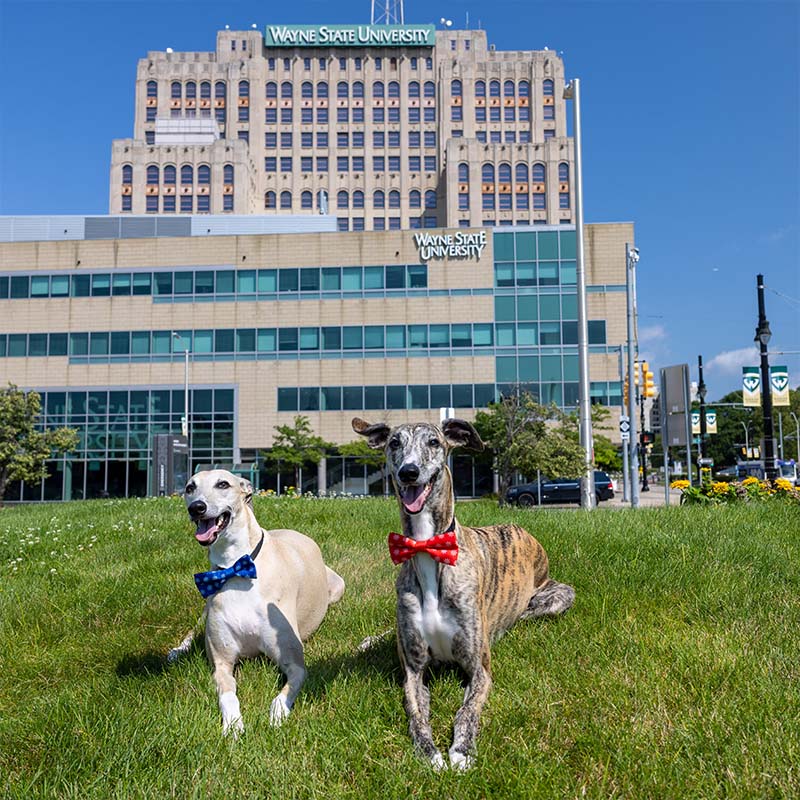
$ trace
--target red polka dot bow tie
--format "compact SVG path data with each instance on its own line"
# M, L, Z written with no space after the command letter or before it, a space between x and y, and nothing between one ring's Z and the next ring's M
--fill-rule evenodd
M390 556L394 564L400 564L410 559L418 553L423 552L427 553L435 560L447 565L455 565L458 555L458 546L455 531L450 530L426 540L418 541L396 533L390 533L388 537Z

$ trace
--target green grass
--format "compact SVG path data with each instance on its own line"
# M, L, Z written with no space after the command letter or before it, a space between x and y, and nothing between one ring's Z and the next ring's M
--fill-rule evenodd
M263 659L244 663L239 671L239 691L247 731L238 743L222 738L210 670L200 647L169 669L162 658L193 625L203 604L191 576L206 567L205 552L195 543L180 499L104 501L0 509L0 798L94 798L237 797L304 798L788 798L800 795L800 510L784 505L583 512L501 510L487 502L461 503L459 517L466 524L512 519L526 526L549 551L553 576L576 587L577 604L564 618L519 624L493 648L494 687L484 712L475 768L466 774L434 773L413 755L407 731L393 640L357 654L361 639L393 626L395 572L383 542L399 522L396 505L386 500L258 499L255 508L264 526L298 527L318 540L328 563L345 578L348 590L305 649L310 673L290 718L281 729L270 729L267 709L280 683L277 669ZM445 751L463 691L458 674L442 669L431 679L434 737Z

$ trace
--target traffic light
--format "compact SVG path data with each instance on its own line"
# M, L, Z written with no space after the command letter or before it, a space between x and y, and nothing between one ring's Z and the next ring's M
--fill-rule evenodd
M654 376L653 372L649 371L649 367L647 362L642 362L642 370L643 382L642 395L646 398L655 396Z
M623 390L623 395L624 407L627 408L629 404L629 382L627 376L624 381Z
M638 387L640 383L639 370L639 363L637 360L634 364L634 385Z

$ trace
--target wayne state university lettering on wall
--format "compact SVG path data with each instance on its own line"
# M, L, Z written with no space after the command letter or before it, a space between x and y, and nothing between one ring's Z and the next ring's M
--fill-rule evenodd
M333 46L401 46L405 45L428 46L435 46L435 25L287 25L266 26L265 37L265 47L292 46L296 47Z
M467 259L471 258L480 259L487 242L487 236L485 231L471 233L461 232L442 234L430 234L422 233L414 234L414 241L418 250L419 258L423 262L434 259Z

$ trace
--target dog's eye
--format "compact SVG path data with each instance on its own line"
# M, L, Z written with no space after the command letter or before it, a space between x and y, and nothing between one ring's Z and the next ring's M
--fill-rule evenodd
M431 438L428 443L428 446L435 449L441 446L440 441L436 438Z
M230 484L226 481L223 480L216 483L215 488L223 490L226 489L230 488Z
M389 445L390 449L395 450L400 447L401 443L399 439L400 438L394 438L390 440Z
M192 483L191 483L186 486L185 491L186 494L192 494L196 490L196 486Z

